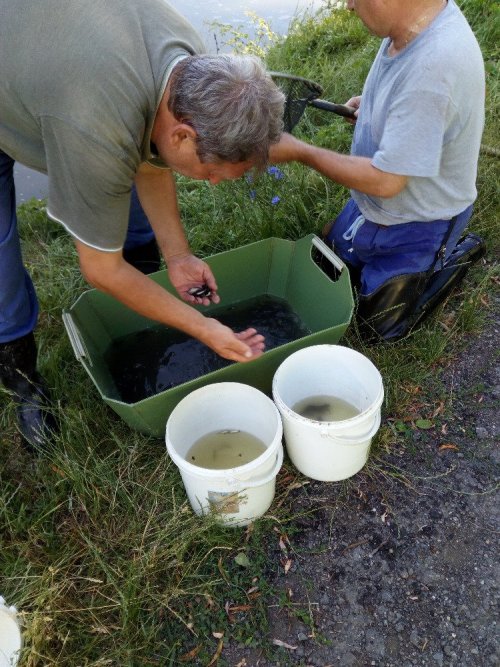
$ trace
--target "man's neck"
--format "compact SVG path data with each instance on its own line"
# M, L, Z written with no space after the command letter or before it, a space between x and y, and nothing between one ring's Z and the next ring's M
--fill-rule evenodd
M403 50L420 34L428 27L437 16L446 6L448 0L423 0L419 2L405 2L401 7L401 20L397 22L394 30L390 36L391 42L389 49L389 55L395 55Z

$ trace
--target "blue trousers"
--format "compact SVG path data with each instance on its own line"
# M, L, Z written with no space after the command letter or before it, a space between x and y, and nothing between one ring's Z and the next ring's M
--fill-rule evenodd
M15 189L13 174L14 160L0 150L0 344L15 340L31 332L35 327L38 315L38 301L32 281L23 264L21 250L17 228ZM127 249L145 244L154 238L154 234L138 199L134 186L132 191L128 231L125 245Z
M450 225L450 220L437 220L430 222L412 222L390 226L383 226L364 219L354 200L350 199L335 221L327 237L327 241L331 243L337 255L360 276L360 294L364 296L370 295L390 279L402 275L425 272L431 268ZM472 212L471 205L455 218L452 231L446 243L445 261L455 247L470 219Z

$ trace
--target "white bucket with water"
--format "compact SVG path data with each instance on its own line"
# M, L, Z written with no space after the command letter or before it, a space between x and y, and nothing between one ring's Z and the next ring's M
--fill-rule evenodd
M274 497L276 476L283 462L282 425L280 415L273 401L260 391L246 384L227 382L211 384L194 391L182 400L171 413L166 426L166 444L169 455L179 469L193 511L200 515L214 511L221 523L237 526L244 526L265 513L270 506ZM259 439L266 447L265 451L255 459L238 467L219 469L202 468L189 462L186 457L190 449L201 438L213 432L229 432L234 431L246 432Z
M381 375L372 362L359 352L339 345L319 345L305 348L292 354L278 367L273 380L273 398L282 416L286 448L292 462L300 472L313 479L323 481L339 481L355 475L366 464L372 439L379 429L384 391ZM319 421L302 416L292 409L299 401L316 396L332 396L349 403L360 411L356 416L338 421Z
M17 619L17 609L12 606L8 607L5 602L4 598L0 595L0 667L15 667L18 663L19 658L22 646L22 641L20 629Z

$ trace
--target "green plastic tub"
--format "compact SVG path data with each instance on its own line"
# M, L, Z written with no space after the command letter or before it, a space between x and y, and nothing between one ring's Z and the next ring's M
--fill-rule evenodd
M275 238L271 238L206 258L216 277L222 304L199 309L206 314L253 298L266 295L284 299L312 333L267 352L256 360L246 363L235 363L132 404L123 402L120 398L104 359L107 348L115 339L158 325L131 310L110 296L94 289L83 293L69 310L63 313L63 320L76 357L82 364L105 402L133 429L159 437L164 436L167 418L181 399L194 390L209 383L230 381L246 383L270 395L273 375L283 360L293 352L307 346L327 343L334 344L339 341L349 324L353 313L353 299L348 271L338 257L316 236L310 235L295 242ZM166 270L149 276L170 292L176 294L168 279Z

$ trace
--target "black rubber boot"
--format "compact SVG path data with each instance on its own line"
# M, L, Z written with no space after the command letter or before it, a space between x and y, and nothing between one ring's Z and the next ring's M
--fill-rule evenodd
M123 250L123 256L126 261L143 273L147 275L157 271L160 269L161 259L158 247L155 239L152 239L151 241L143 245Z
M58 432L58 426L51 409L50 395L43 379L36 370L37 350L33 332L11 342L0 344L0 380L8 390L12 392L13 398L17 404L17 413L20 432L26 444L32 447L44 446L49 443L53 435Z
M416 304L416 318L414 324L422 322L464 277L471 265L486 255L486 246L483 240L477 235L470 233L460 240L442 269L438 270L431 276L423 293Z
M360 296L357 315L362 336L369 343L381 338L387 341L395 341L407 335L417 324L422 322L462 279L472 264L484 256L486 249L483 239L474 234L468 234L458 244L442 268L436 271L428 279L426 273L410 274L398 276L389 280L368 296Z
M412 316L414 309L416 296L422 288L426 277L425 273L397 276L389 280L368 296L360 295L359 300L357 314L359 329L363 339L367 342L375 342L381 338L388 341L394 341L406 335L413 321Z

